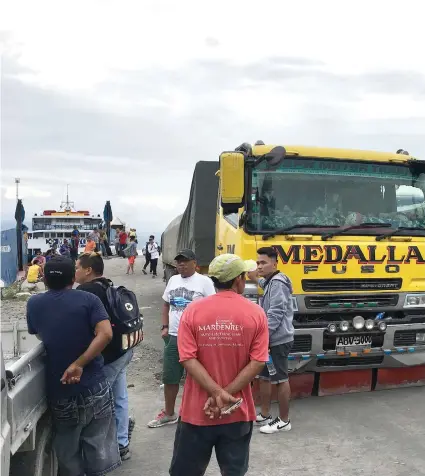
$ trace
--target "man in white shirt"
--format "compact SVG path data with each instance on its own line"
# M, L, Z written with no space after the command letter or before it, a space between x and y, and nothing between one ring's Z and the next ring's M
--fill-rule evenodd
M160 248L158 244L154 241L154 237L150 235L149 241L147 247L147 252L149 253L150 257L150 265L152 274L152 278L156 278L157 276L157 269L158 261L160 254ZM147 274L145 270L143 269L144 274Z
M162 313L162 336L165 342L163 365L163 376L165 407L156 418L148 423L148 427L155 428L170 424L178 423L178 416L175 412L175 404L179 389L179 385L184 372L184 367L180 364L177 343L177 337L180 320L185 309L192 301L215 294L215 289L211 279L196 272L196 256L192 250L184 249L177 254L176 259L178 275L171 277L163 295L164 303Z

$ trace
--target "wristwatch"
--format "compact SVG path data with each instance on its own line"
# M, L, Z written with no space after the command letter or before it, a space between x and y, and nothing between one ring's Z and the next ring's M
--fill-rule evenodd
M168 329L169 327L169 325L162 325L161 330L161 331L165 329Z

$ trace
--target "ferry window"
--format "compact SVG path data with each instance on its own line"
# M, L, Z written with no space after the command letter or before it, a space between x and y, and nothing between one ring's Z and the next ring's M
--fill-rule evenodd
M71 238L71 233L65 233L65 238Z

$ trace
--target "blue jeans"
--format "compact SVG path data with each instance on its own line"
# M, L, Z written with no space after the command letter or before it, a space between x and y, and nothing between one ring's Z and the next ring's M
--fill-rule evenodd
M89 389L85 389L77 396L50 402L50 407L53 418L54 436L53 443L57 457L61 476L103 476L118 467L121 463L116 433L115 416L112 391L106 380L95 385Z
M109 383L112 389L114 399L116 415L116 421L118 441L119 445L125 447L129 444L128 435L129 416L128 403L128 398L126 374L127 367L133 356L133 350L129 350L122 356L113 362L105 365L103 369Z

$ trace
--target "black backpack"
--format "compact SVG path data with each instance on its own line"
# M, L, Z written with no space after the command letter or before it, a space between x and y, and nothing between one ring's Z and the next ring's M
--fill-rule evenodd
M114 334L121 335L121 350L124 352L138 345L143 339L143 317L140 312L135 294L130 290L123 286L116 287L112 285L108 286L101 282L97 281L105 290L108 305L107 310L111 320L111 324Z

